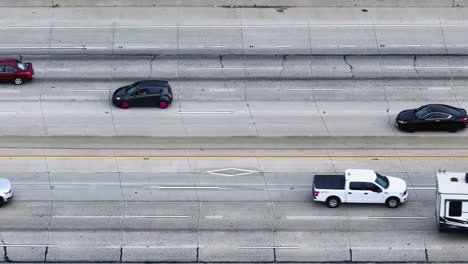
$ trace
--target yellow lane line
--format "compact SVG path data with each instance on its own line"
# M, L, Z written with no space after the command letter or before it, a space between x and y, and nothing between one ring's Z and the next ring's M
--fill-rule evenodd
M0 159L45 159L43 158L52 159L435 159L459 159L463 160L468 159L468 156L0 156Z

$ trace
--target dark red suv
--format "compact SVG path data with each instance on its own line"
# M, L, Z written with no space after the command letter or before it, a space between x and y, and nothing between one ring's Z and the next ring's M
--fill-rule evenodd
M31 80L33 78L34 74L32 63L29 62L25 63L15 59L0 59L0 81L5 82L13 82L17 85L21 85L25 81Z

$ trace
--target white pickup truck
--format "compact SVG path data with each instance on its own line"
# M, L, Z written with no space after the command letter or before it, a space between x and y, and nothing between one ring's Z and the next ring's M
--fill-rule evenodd
M391 208L396 208L402 203L406 202L408 197L407 189L407 185L405 181L398 178L380 175L372 170L356 169L347 169L344 175L315 175L313 182L313 193L314 201L326 202L329 207L334 208L338 207L342 203L384 203Z

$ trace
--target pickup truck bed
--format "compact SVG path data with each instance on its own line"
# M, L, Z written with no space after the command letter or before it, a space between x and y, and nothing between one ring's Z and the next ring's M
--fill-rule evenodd
M344 190L345 188L345 176L343 175L315 175L313 182L313 187L316 189L325 189L340 190Z

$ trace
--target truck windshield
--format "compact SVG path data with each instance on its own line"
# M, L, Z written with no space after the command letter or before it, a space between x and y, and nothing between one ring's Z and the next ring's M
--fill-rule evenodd
M389 186L389 182L388 178L384 176L377 173L376 172L377 179L376 177L375 183L376 183L385 189L387 189Z

